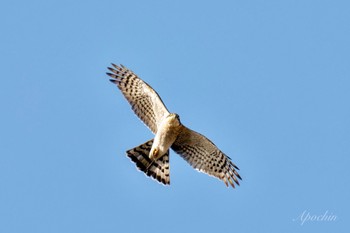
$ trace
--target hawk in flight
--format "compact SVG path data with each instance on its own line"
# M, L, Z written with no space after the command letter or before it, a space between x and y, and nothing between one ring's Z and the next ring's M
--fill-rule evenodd
M238 186L241 178L237 171L238 167L221 151L217 147L214 143L204 136L188 128L181 123L179 116L175 113L170 113L155 90L130 70L122 65L118 66L112 63L112 67L107 68L112 72L106 74L111 77L110 81L116 85L130 104L135 113L150 129L155 134L154 138L126 152L128 157L136 164L137 168L149 176L166 185L170 185L169 168L169 148L173 150L189 163L194 168L199 171L215 177L223 181L228 187L229 183L234 189L236 183Z

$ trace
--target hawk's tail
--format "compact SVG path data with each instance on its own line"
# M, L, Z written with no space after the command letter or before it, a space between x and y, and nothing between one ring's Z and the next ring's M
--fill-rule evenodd
M160 158L154 161L149 158L149 153L152 147L153 139L152 139L134 148L127 151L127 155L136 165L139 170L143 172L147 175L155 179L159 182L165 185L170 185L169 166L169 150Z

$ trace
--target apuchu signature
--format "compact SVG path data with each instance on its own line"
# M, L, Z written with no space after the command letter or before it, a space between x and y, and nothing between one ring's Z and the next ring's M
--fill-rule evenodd
M333 222L337 220L337 216L327 210L323 213L319 214L310 213L312 212L305 210L296 218L292 220L298 223L299 221L301 226L307 223L312 222Z

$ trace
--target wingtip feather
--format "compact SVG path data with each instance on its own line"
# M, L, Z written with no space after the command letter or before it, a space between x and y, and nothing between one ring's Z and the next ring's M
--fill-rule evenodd
M117 83L117 80L111 79L109 79L109 81L115 84Z
M115 72L115 69L111 68L112 67L108 67L106 68L112 72Z

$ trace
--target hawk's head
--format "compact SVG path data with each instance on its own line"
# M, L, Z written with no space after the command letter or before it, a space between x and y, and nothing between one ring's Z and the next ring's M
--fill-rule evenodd
M181 125L180 118L180 116L178 114L174 113L170 113L167 117L167 119L168 117L173 126L177 126Z

